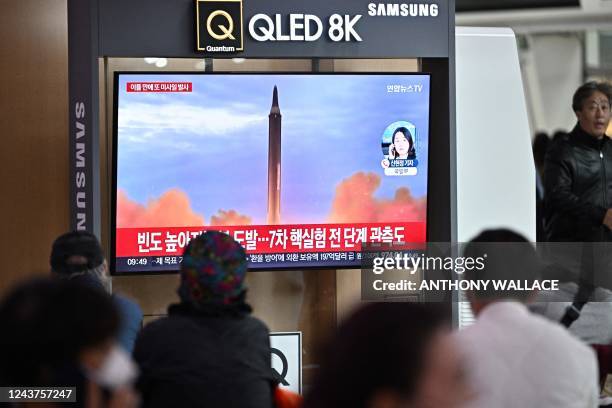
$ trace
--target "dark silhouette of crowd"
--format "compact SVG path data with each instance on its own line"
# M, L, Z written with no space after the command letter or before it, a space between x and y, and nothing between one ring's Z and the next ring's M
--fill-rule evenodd
M53 246L52 276L28 281L15 287L0 301L0 387L76 387L76 407L369 407L376 408L399 407L509 407L598 406L597 360L592 350L561 326L529 312L525 304L536 294L520 292L468 292L468 299L477 318L472 327L453 332L447 303L386 302L362 305L340 323L334 335L322 343L319 368L302 397L282 389L278 373L272 369L269 332L264 322L252 316L243 279L248 271L245 249L226 233L209 231L193 239L186 247L181 266L178 291L180 302L169 307L167 316L138 329L132 354L126 347L122 333L133 313L125 310L107 290L108 270L94 235L74 232L60 237ZM465 250L466 257L488 252L487 268L464 277L473 280L515 276L532 282L543 268L534 247L523 237L509 230L488 230L475 237ZM61 274L58 265L73 265ZM33 405L55 407L52 401ZM565 369L564 376L547 375ZM517 388L523 390L520 396L514 395ZM15 406L30 406L27 401Z

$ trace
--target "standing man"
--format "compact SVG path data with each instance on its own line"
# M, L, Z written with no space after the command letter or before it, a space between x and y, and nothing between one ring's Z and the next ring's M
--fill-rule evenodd
M561 281L560 290L541 294L536 305L532 309L560 323L586 342L607 345L612 337L610 313L612 294L612 259L610 249L612 242L612 142L606 134L611 117L612 86L602 82L589 82L577 88L571 105L579 122L569 134L553 141L545 162L544 181L545 190L544 205L545 227L548 241L583 244L555 244L545 246L548 260L555 264L553 276ZM602 370L603 379L608 374Z
M577 89L573 97L572 107L578 120L577 124L568 136L558 142L553 143L546 158L544 175L545 197L545 227L548 241L582 242L587 241L612 241L612 142L605 134L611 118L610 106L612 97L612 88L609 84L601 82L588 82Z
M50 259L52 273L57 277L81 282L85 284L99 289L111 294L111 279L108 272L108 266L101 246L96 236L86 231L73 231L58 237L53 244ZM142 310L136 302L118 294L112 294L112 299L119 313L120 319L120 325L118 335L118 341L125 351L131 354L136 337L141 327L143 316Z

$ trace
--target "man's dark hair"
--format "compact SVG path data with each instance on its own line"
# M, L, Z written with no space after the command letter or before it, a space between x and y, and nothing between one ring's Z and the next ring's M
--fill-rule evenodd
M120 318L111 298L103 291L71 281L45 278L32 280L17 287L4 298L0 304L0 327L2 331L0 338L0 385L47 385L54 380L54 375L64 367L78 364L79 353L87 348L96 346L115 337L119 328Z
M519 281L531 284L538 279L542 265L535 248L524 236L507 229L491 229L482 232L471 240L464 248L464 257L477 258L484 257L484 267L480 271L476 268L466 271L465 279L475 281L480 280ZM510 298L524 301L533 293L529 291L517 290L502 290L496 291L490 283L487 290L475 291L471 292L476 298L492 300Z
M573 111L578 112L582 110L584 101L590 97L594 92L598 91L604 94L608 99L609 103L612 103L612 86L605 82L590 81L582 85L578 88L574 94L572 103L572 107Z
M336 336L323 353L322 363L310 391L305 397L304 408L335 408L340 407L363 408L367 407L377 392L384 390L392 391L407 398L412 397L417 389L427 354L427 347L433 337L446 323L445 318L438 306L432 304L398 303L372 303L354 312L338 329Z

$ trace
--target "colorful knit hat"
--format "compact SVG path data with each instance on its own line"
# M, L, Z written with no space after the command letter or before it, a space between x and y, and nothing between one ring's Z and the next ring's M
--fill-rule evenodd
M247 269L247 260L244 248L230 236L224 233L216 231L207 231L191 240L185 249L181 266L181 283L178 290L179 296L183 302L190 303L196 306L209 303L224 304L231 304L242 295L245 290L243 282Z

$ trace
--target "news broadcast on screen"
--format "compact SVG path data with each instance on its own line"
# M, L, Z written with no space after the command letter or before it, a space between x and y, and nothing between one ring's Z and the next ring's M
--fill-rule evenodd
M361 246L367 243L425 242L426 234L430 76L425 74L294 74L118 73L116 77L115 172L114 231L115 273L176 271L180 263L182 250L191 238L206 230L226 231L246 248L251 269L272 269L359 266Z

